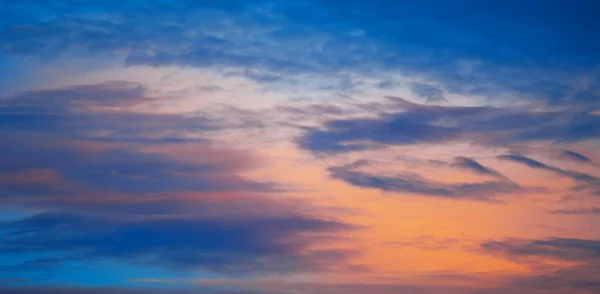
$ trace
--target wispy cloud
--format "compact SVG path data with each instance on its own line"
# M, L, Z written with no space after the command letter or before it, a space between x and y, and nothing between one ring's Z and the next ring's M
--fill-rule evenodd
M398 173L393 176L384 176L372 174L355 170L357 163L345 166L329 167L331 177L337 179L342 180L352 185L360 187L378 189L384 191L412 194L434 197L441 197L451 199L465 199L496 202L495 196L503 194L518 193L524 190L516 184L505 181L490 181L475 183L455 183L449 184L426 179L416 174L408 173Z
M568 159L573 160L577 162L584 163L594 164L594 162L590 159L584 155L580 153L575 152L575 151L568 150L564 150L562 153L562 157Z
M516 154L510 155L503 155L498 158L508 160L523 164L530 167L535 169L539 169L549 171L558 174L571 179L580 184L576 186L572 190L579 191L588 191L592 194L597 195L600 191L600 178L590 174L584 172L562 169L554 166L548 165L536 160L522 155Z
M477 174L485 175L502 179L509 180L505 176L494 170L488 167L485 167L475 160L471 158L460 156L462 157L456 157L455 162L451 165L463 169L469 170Z
M596 207L592 207L592 208L569 209L562 209L554 210L551 212L555 214L570 215L600 215L600 208Z
M374 148L360 142L372 142L382 145L411 145L433 143L468 142L488 146L505 146L509 144L529 142L539 140L552 140L558 142L568 142L583 141L597 138L600 133L595 131L600 127L600 118L587 112L572 113L568 111L558 111L532 112L515 109L480 106L474 107L435 106L413 103L399 98L393 98L394 105L403 107L405 110L393 114L382 113L376 118L331 120L325 123L322 129L316 128L308 130L305 135L298 140L300 146L314 152L347 152Z
M530 240L512 239L500 241L489 241L481 245L484 250L491 253L499 253L504 254L510 257L545 257L560 260L576 261L594 264L600 259L600 241L596 240L579 239L571 238L549 238L538 240Z

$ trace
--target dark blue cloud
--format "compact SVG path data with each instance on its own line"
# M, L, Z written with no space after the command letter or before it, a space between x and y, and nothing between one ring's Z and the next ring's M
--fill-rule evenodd
M541 240L528 240L512 239L501 241L491 241L481 244L484 251L491 253L499 253L504 254L510 257L523 257L530 256L545 257L560 260L577 261L594 264L600 260L600 241L594 240L567 238L550 238Z
M466 157L455 157L455 162L451 164L453 166L469 170L477 174L485 175L507 180L505 176L494 170L488 167L482 165L474 159Z
M582 163L588 163L593 164L593 161L584 155L570 150L564 150L561 155L564 158L576 161Z
M111 218L97 218L86 216L61 213L43 213L20 220L1 224L3 250L4 254L31 253L59 253L85 261L90 261L105 258L128 262L185 270L199 269L236 274L306 270L324 270L329 266L329 262L340 262L348 257L342 250L334 254L316 251L306 254L306 247L317 240L309 237L294 238L300 234L338 231L352 228L339 222L296 215L252 218L244 217L238 219L225 216L203 217L183 217L131 220L122 220Z
M560 172L561 170L557 168L553 167L550 166L528 157L523 156L523 155L514 154L512 155L503 155L499 157L500 159L509 160L521 163L533 168L549 170L550 171Z
M510 155L503 155L498 158L512 161L526 165L532 168L544 170L552 172L571 179L579 184L571 189L577 191L583 191L588 192L593 195L600 195L600 178L590 174L582 172L571 170L562 169L554 166L548 165L525 156L517 154Z
M402 173L391 176L384 176L371 174L355 170L355 167L362 165L356 163L352 165L335 167L329 167L330 177L337 179L342 180L352 185L360 187L377 189L385 191L405 193L433 197L441 197L451 199L463 199L496 202L495 196L503 194L517 193L524 190L516 184L506 181L490 181L474 183L455 183L451 184L433 181L424 178L418 175L409 173Z
M580 125L583 117L584 125L594 128L600 127L600 120L596 115L589 113L573 113L569 111L528 112L516 109L481 106L477 107L459 107L426 105L413 103L399 98L389 97L391 106L404 109L395 113L381 113L375 118L338 119L326 121L323 128L309 128L297 141L300 146L315 153L340 153L372 149L397 145L411 145L456 142L467 142L489 147L506 147L512 144L548 139L558 142L588 140L597 138L599 133L580 133L574 130ZM502 193L509 191L516 191L516 185L504 176L467 157L459 157L450 165L493 177L502 181L450 187L440 186L426 184L423 179L412 176L395 176L389 177L371 176L353 171L338 174L337 177L359 186L377 187L383 190L410 191L423 194L440 195L470 195L496 189ZM587 173L550 166L521 155L506 155L499 158L514 161L539 169L547 170L571 178L579 184L571 189L596 195L600 194L600 179L593 175Z
M600 137L600 117L588 112L557 111L531 112L511 108L434 106L413 103L397 98L391 97L395 106L405 110L393 114L383 113L376 118L360 119L342 119L326 121L322 129L309 129L298 141L301 147L316 152L345 152L372 148L378 145L405 145L459 141L464 141L489 146L505 146L512 143L527 142L537 140L551 140L557 142L570 142L590 140ZM365 142L371 142L377 144L365 144Z

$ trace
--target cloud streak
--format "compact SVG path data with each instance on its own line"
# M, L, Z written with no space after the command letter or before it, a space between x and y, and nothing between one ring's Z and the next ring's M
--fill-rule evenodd
M335 167L329 167L330 174L332 178L342 180L352 185L360 187L378 189L383 191L413 194L432 197L440 197L450 199L464 199L496 202L495 196L505 194L518 193L524 190L516 184L505 181L490 181L475 183L454 183L450 184L428 180L416 174L406 173L400 173L393 176L383 176L370 174L363 172L354 170L357 164Z
M544 257L558 260L575 261L594 264L600 259L600 241L592 240L569 238L550 238L541 240L522 240L516 239L500 241L491 241L481 244L482 248L487 252L504 254L510 257Z
M573 160L577 162L583 163L594 164L594 162L590 159L582 154L569 150L564 150L562 154L562 157L568 159Z
M523 164L531 168L545 170L571 179L579 184L572 189L576 191L588 191L594 195L599 195L600 189L600 178L590 174L582 172L570 170L562 169L554 166L548 165L528 157L517 154L513 154L511 155L503 155L499 157L500 159L507 160Z
M308 130L298 141L301 147L314 152L327 152L334 153L364 150L375 148L381 145L411 145L456 142L468 142L488 146L505 146L509 144L530 142L540 140L551 140L557 142L573 142L589 140L599 137L600 118L588 112L572 113L567 111L559 112L550 111L540 112L527 112L515 109L480 106L475 107L433 106L414 103L398 98L391 98L394 104L404 110L393 114L381 113L377 118L331 120L326 122L321 130L317 128ZM365 144L370 141L375 144Z
M553 210L552 212L553 214L566 215L600 215L600 208L596 207L591 207L593 208L570 209L563 209Z
M509 180L505 176L494 170L488 167L482 165L474 159L466 157L456 157L454 163L452 163L452 166L468 170L473 172L477 174L489 176L494 177L500 179Z

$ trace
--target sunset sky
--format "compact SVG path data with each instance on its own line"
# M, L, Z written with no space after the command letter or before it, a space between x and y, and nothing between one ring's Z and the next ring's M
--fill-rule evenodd
M600 294L600 17L600 1L588 0L446 0L0 0L0 294L514 294Z

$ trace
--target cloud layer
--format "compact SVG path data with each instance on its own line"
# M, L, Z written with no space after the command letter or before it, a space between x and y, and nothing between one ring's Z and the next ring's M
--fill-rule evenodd
M33 265L46 254L57 256L57 260L85 262L108 259L129 263L185 270L201 270L219 273L242 274L312 270L327 270L333 261L343 263L353 252L341 250L311 250L312 245L323 243L329 238L318 234L352 230L356 226L307 214L296 207L310 205L293 200L276 200L273 195L284 190L276 184L247 180L240 174L261 164L250 152L215 145L202 137L188 139L177 133L182 129L198 134L215 129L206 118L154 113L134 113L128 106L150 100L141 86L119 82L74 87L25 93L5 100L1 111L4 123L3 137L11 142L1 145L3 163L0 174L1 203L35 211L25 218L0 223L3 255L30 256L28 264ZM164 132L175 132L174 137L147 137ZM102 107L118 107L114 111Z

